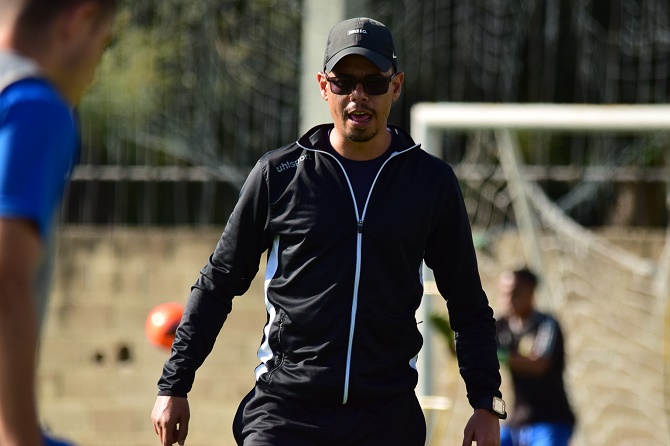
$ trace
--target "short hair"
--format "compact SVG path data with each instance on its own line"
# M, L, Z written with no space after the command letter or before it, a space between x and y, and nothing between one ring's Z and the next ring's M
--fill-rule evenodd
M539 277L532 271L528 268L521 268L513 271L514 276L518 279L530 285L534 290L539 282Z
M118 0L22 0L21 11L19 18L20 24L29 28L41 27L48 24L58 16L62 12L81 3L88 2L98 3L104 11L111 12L115 11L117 6Z

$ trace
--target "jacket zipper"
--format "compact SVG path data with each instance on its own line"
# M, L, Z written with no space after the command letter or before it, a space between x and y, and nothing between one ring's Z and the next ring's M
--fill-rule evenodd
M368 192L362 214L359 217L359 214L354 191L346 171L341 163L335 156L328 152L316 149L303 147L306 149L325 154L333 158L341 168L347 182L351 195L357 221L357 236L355 276L349 335L347 353L344 383L343 399L342 404L348 403L350 378L351 360L356 318L358 302L358 296L360 280L361 258L362 235L365 216L371 194L374 189L377 180L381 172L390 159L396 156L419 146L415 145L399 152L394 152L387 158L379 169Z

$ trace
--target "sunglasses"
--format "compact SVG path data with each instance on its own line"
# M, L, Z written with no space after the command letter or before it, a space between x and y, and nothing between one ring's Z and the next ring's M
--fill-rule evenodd
M330 77L324 74L326 79L330 84L331 92L338 95L347 95L352 93L356 88L359 83L363 86L364 91L369 95L381 95L388 92L390 84L397 73L395 73L389 77L378 75L363 78L343 77Z

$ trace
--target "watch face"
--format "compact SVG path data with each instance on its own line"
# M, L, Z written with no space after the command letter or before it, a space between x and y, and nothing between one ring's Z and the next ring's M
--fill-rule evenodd
M505 403L502 399L495 397L493 399L493 410L497 413L503 415L505 414Z

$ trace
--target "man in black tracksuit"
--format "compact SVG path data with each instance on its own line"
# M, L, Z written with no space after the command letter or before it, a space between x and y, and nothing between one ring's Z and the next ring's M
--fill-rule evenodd
M256 385L240 405L233 428L238 445L281 446L424 445L426 434L425 420L414 392L417 381L416 359L423 342L414 316L423 295L422 262L432 269L439 289L446 300L456 341L459 365L474 412L465 431L464 445L476 440L479 446L499 445L499 418L503 416L493 314L480 282L469 223L457 179L448 164L426 153L403 131L386 123L392 103L399 97L405 74L398 70L393 39L384 24L362 17L341 22L330 31L323 70L317 77L323 98L327 101L335 123L314 128L296 142L263 155L250 174L218 244L192 291L169 358L159 381L159 395L151 417L163 444L184 443L188 422L187 396L197 369L211 350L235 297L244 293L257 273L260 257L267 250L265 299L268 317L258 354L260 365L255 369Z

